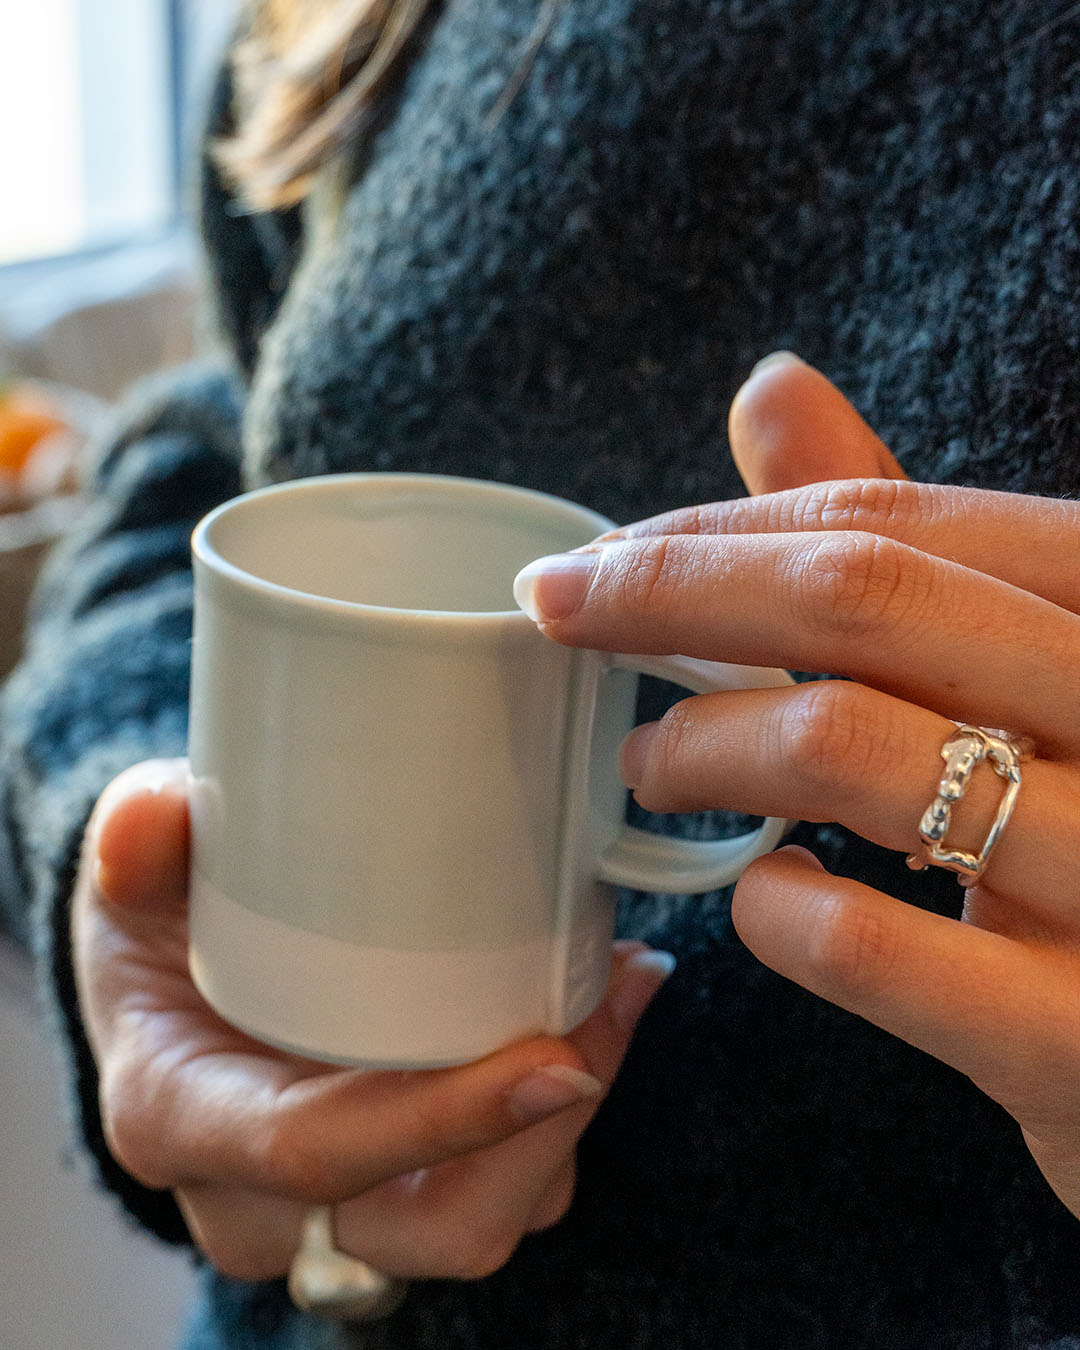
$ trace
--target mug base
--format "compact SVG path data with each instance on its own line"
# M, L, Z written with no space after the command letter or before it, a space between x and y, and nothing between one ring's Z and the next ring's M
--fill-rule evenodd
M602 998L610 971L613 907L601 887L596 902L571 933L476 950L402 950L356 944L288 925L239 905L196 874L192 881L190 968L194 983L208 1003L230 1024L264 1043L293 1054L343 1066L388 1069L439 1068L475 1060L511 1042L534 1034L565 1034L585 1020Z

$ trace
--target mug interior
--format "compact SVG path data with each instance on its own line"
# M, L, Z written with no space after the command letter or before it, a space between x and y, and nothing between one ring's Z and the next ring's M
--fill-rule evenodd
M471 613L516 611L511 585L519 568L540 555L581 546L611 525L586 508L535 492L470 480L420 475L343 475L300 481L251 493L220 508L205 524L202 541L204 558L214 567L215 558L263 583L323 599L382 608Z

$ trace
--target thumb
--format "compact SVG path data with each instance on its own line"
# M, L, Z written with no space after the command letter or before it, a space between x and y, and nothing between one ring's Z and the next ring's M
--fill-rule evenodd
M106 788L95 810L89 833L94 883L103 900L129 911L151 903L158 909L163 902L180 904L186 899L189 837L188 768L186 759L161 759L142 762L125 771Z
M759 362L735 396L729 414L729 436L733 457L748 489L754 496L817 482L846 478L880 478L903 479L907 477L892 454L843 395L825 376L790 352L777 352Z

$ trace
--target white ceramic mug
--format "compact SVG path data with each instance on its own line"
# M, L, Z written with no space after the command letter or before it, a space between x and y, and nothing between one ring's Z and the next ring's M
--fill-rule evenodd
M525 490L453 477L357 474L307 479L255 491L223 505L201 522L193 537L196 596L190 731L192 786L191 970L201 992L226 1019L268 1043L332 1062L413 1067L468 1061L528 1033L565 1033L583 1020L601 999L610 969L614 884L673 892L705 891L729 883L783 832L780 820L735 840L691 843L627 827L616 753L633 720L637 672L645 671L698 691L784 684L786 673L675 658L614 657L561 647L542 636L512 600L512 578L527 561L584 544L612 523L576 504Z

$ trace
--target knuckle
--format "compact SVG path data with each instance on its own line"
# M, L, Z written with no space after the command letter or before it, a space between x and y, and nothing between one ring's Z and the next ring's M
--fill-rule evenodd
M199 1249L212 1266L224 1277L248 1282L266 1280L284 1275L288 1268L288 1260L258 1251L256 1243L239 1240L229 1225L220 1225L214 1222L199 1223L195 1236ZM187 1222L192 1226L191 1215Z
M678 547L678 536L656 536L643 541L641 545L628 552L618 578L619 599L629 618L648 616L669 607L686 583L685 550Z
M881 738L859 687L846 682L826 680L802 686L785 706L781 724L782 753L791 773L812 790L827 790L832 802L837 792L856 787L874 770L881 753Z
M498 1113L484 1110L479 1116L464 1103L442 1089L415 1093L409 1102L408 1133L414 1149L435 1158L468 1152L492 1142L500 1135Z
M793 504L794 528L868 532L876 534L891 533L924 518L931 504L925 485L902 480L876 479L846 479L813 484L800 493Z
M851 638L870 637L909 621L925 595L929 580L927 569L916 552L880 535L852 531L825 535L815 540L806 555L802 589L810 608L810 618L828 637Z
M824 983L830 998L844 1006L859 1008L886 982L899 961L900 943L896 926L886 914L874 908L833 897L824 904L808 954L811 965Z
M318 1143L317 1132L303 1126L288 1114L271 1122L249 1141L253 1153L258 1160L258 1172L266 1189L273 1193L313 1204L330 1203L338 1198L331 1166Z
M174 1179L167 1162L168 1152L161 1130L160 1112L154 1106L154 1092L148 1089L145 1072L140 1064L126 1057L119 1062L102 1066L100 1079L99 1102L104 1139L109 1151L122 1168L139 1182L154 1189L166 1189Z
M467 1103L443 1089L415 1093L409 1103L407 1137L403 1132L397 1142L411 1155L431 1162L470 1153L499 1141L514 1130L516 1123L503 1102L478 1112Z
M677 794L677 790L683 779L685 769L696 760L700 747L701 726L692 706L694 700L688 699L673 705L661 719L658 732L649 750L643 782L635 787L635 797L645 810L667 810L690 809L690 805L682 805L685 793ZM672 794L678 795L678 802Z
M464 1196L444 1211L435 1222L429 1223L424 1234L424 1266L429 1277L472 1281L486 1278L499 1270L511 1259L519 1244L522 1235L520 1230L511 1228L504 1217L493 1212L485 1216L477 1203L478 1197L474 1194L467 1206Z

